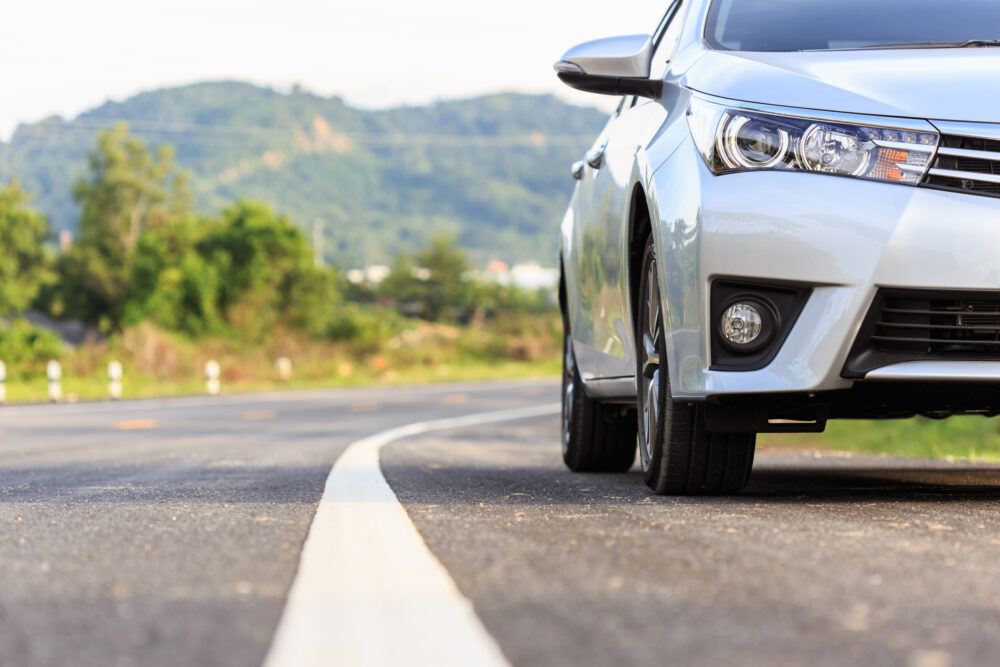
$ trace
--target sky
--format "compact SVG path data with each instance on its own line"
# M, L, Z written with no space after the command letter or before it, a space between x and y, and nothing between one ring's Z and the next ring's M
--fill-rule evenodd
M342 95L350 104L371 108L415 104L500 91L553 92L574 103L595 104L601 98L565 89L556 79L551 66L571 45L594 38L653 31L668 0L558 0L509 0L499 3L465 0L53 0L0 0L0 139L7 139L19 122L34 122L56 114L68 119L109 99L122 100L140 91L207 80L242 80L286 90L296 84L321 95Z

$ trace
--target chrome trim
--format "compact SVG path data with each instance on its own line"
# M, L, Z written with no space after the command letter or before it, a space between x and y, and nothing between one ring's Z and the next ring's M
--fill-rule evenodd
M991 161L1000 161L1000 152L996 152L977 150L954 148L942 147L938 149L938 155L943 155L975 159L981 159Z
M937 145L915 144L900 142L877 140L873 140L874 145L884 148L912 152L933 153ZM934 131L935 136L939 136Z
M755 103L720 97L691 89L694 96L707 102L737 110L753 111L787 116L820 122L837 122L854 125L906 130L923 133L940 134L937 128L929 122L920 119L843 113L793 107L787 107ZM921 145L906 144L909 151Z
M1000 124L978 123L970 123L943 121L936 121L931 122L942 134L995 140L1000 142Z
M989 183L994 184L1000 184L1000 175L985 174L976 172L933 168L928 171L928 175L949 178Z
M880 381L960 381L983 382L1000 382L1000 361L911 361L891 365L871 371L865 376L865 380Z
M896 163L894 166L901 171L909 173L924 175L926 171L927 167L923 166L913 165L905 163Z

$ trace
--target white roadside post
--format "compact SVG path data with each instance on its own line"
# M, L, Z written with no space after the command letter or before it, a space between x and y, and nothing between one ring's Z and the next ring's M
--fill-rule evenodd
M0 405L5 404L7 399L6 380L6 366L4 362L0 361Z
M47 364L46 373L48 380L48 394L51 402L58 403L62 396L62 387L61 383L62 375L62 368L60 362L51 359Z
M112 360L108 365L108 375L109 383L108 388L109 394L112 400L117 400L121 399L123 392L123 386L122 382L123 376L123 365L117 360Z
M208 394L214 396L220 394L220 375L221 371L219 363L214 360L209 360L205 365L206 390Z
M293 365L291 360L288 356L284 356L277 359L275 363L276 370L280 379L286 382L291 379L293 372Z

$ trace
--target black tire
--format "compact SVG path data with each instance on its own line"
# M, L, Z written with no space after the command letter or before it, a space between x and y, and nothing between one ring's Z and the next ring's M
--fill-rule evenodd
M564 334L562 432L563 459L568 468L574 472L619 473L628 471L634 464L637 438L635 417L630 409L615 405L604 405L588 397L584 390L567 328Z
M642 264L636 322L639 452L644 477L648 486L658 495L707 495L736 494L746 486L752 466L756 439L756 433L713 433L706 430L703 409L699 404L676 401L672 398L666 364L666 345L655 250L651 236L646 243Z

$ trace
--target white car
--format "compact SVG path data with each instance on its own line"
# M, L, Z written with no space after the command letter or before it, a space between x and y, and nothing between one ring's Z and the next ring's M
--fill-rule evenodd
M566 327L563 426L564 460L575 471L625 471L633 465L637 439L644 479L656 494L734 493L746 486L758 432L823 431L828 419L998 414L1000 405L1000 49L1000 0L675 0L654 34L613 38L573 47L556 65L559 78L577 89L622 97L616 112L573 175L579 181L561 228L561 299Z

